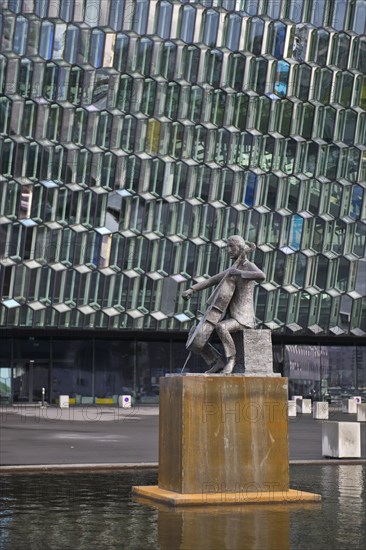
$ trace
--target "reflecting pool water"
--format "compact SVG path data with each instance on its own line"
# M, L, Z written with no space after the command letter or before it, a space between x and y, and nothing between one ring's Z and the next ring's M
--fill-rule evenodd
M131 486L157 484L157 475L155 471L50 474L52 473L1 475L0 550L56 550L105 548L123 550L288 550L315 549L324 550L364 549L366 540L366 465L342 465L316 466L291 466L291 487L322 494L323 502L303 505L247 505L176 509L144 502L131 496Z

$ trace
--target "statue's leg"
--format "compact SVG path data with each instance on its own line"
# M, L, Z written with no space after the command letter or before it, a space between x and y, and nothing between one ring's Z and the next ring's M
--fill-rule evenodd
M219 323L216 327L216 331L222 343L224 350L227 362L223 370L224 375L232 372L234 368L236 359L236 348L231 333L240 331L242 328L240 324L236 320L232 319L228 319Z
M209 372L218 372L224 367L225 363L220 353L208 341L213 329L212 325L206 322L199 325L193 329L194 337L189 345L188 349L194 353L200 355L208 366L209 368ZM191 335L190 333L188 340L190 340Z
M206 363L210 368L206 373L213 373L221 371L225 365L225 363L220 353L216 349L215 347L210 344L206 344L202 350L200 354Z

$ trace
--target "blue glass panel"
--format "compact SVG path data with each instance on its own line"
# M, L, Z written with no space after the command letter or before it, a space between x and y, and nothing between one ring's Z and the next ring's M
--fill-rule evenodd
M66 39L66 32L67 24L56 24L55 28L54 43L52 58L55 59L63 59L64 55L64 50L66 42L65 37Z
M65 60L72 64L75 64L77 59L77 50L79 34L79 28L71 26L70 25L67 31L66 36L64 55Z
M90 55L90 62L94 67L98 68L102 66L103 59L104 39L104 33L101 31L93 31L91 44Z
M182 11L180 33L180 38L184 41L188 43L193 42L194 31L195 25L195 16L196 12L194 8L190 6L184 6Z
M304 221L302 217L296 214L296 215L292 216L289 232L289 246L295 250L300 250L301 241L303 226Z
M252 207L254 203L254 194L257 181L257 175L251 172L249 172L247 176L247 180L245 190L244 202L247 206Z
M287 92L289 73L289 64L282 60L277 63L276 79L274 85L274 92L280 96L286 96Z
M17 13L21 10L22 0L9 0L8 2L8 6L9 10L13 11L13 12Z
M261 53L262 44L264 28L264 22L260 19L255 17L251 20L250 27L250 31L248 34L248 44L247 46L249 51L256 55L260 55Z
M16 22L14 35L13 46L13 51L18 54L23 55L25 51L27 41L28 27L28 21L23 17L18 17Z
M36 0L35 5L35 13L40 17L46 17L47 15L48 0Z
M289 13L288 18L297 23L301 21L303 2L303 0L291 0L290 2L289 9Z
M219 14L213 10L209 10L206 14L205 24L203 36L203 42L207 45L211 47L215 46L218 27L219 19Z
M125 0L111 0L111 2L109 24L112 28L116 30L120 30L122 26L123 15L124 11Z
M354 20L352 29L353 28L354 32L358 33L361 35L365 34L366 24L366 9L365 2L361 0L357 0L355 10Z
M173 7L169 2L163 1L160 4L159 12L159 16L157 28L157 34L161 37L165 39L169 38L170 34L171 19L172 15L172 11Z
M163 77L169 80L172 80L174 75L175 63L177 46L171 42L164 42L162 46L161 63L160 68L161 66L161 73Z
M55 26L51 23L47 21L42 23L39 51L40 56L47 60L51 59L53 46L54 27Z
M331 24L335 29L340 30L344 29L345 18L347 7L349 0L335 0L334 7L333 15ZM365 9L365 4L364 6L364 11Z
M310 23L311 22L315 27L319 27L322 26L324 18L325 8L326 4L326 0L317 0L313 2L311 17Z
M60 16L63 20L68 22L72 20L73 13L74 9L74 0L63 0L60 4Z
M139 34L146 34L147 19L148 15L149 3L147 0L136 0L135 12L133 16L133 30Z
M275 31L274 52L274 56L279 59L283 57L285 38L286 33L286 29L285 25L276 23L278 24L275 24Z
M129 40L128 36L120 33L117 37L115 46L114 65L115 68L123 73L125 72L127 64L127 59Z
M240 33L241 27L242 18L240 16L233 14L228 15L228 20L226 36L226 45L229 49L234 50L238 50L239 46Z
M271 0L267 3L267 15L273 19L278 19L280 15L281 4L280 1L275 2Z
M353 219L359 219L361 214L362 203L363 197L363 191L362 187L356 185L353 188L351 202L350 213L350 217Z
M258 8L259 0L246 0L245 3L244 12L249 15L257 15L258 13Z

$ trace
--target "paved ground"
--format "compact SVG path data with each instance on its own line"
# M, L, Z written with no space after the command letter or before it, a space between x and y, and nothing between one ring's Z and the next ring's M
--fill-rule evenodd
M75 464L87 464L158 463L158 407L152 406L137 407L127 410L109 407L86 406L60 410L54 407L42 408L30 406L10 407L0 409L1 426L0 433L0 465ZM318 460L323 458L321 452L321 437L322 421L313 420L311 415L301 415L289 419L289 436L290 460ZM356 421L356 415L340 413L336 411L331 411L329 420ZM362 458L366 460L366 423L361 423Z

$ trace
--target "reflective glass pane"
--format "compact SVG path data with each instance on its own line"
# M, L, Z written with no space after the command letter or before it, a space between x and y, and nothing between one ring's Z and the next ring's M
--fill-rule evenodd
M195 26L195 22L196 10L192 6L186 5L181 8L180 17L180 37L184 42L191 43L193 42L193 38Z
M52 56L53 45L54 29L54 24L48 21L42 22L40 42L39 49L39 55L45 59L49 60Z

